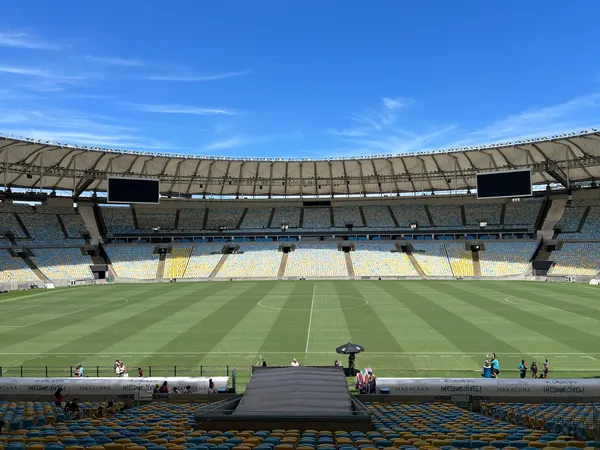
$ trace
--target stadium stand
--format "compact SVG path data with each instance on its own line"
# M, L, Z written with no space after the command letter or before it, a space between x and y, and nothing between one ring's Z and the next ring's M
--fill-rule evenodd
M215 244L201 244L194 247L191 255L183 278L208 278L211 274L223 256L221 252L223 249L223 245Z
M413 243L413 256L419 265L427 276L442 276L451 277L453 274L444 245L440 243L429 243L425 244L419 243Z
M106 226L108 234L110 235L118 233L129 233L135 231L135 226L133 220L132 212L130 206L101 206L100 210Z
M262 229L266 228L273 208L249 208L240 227L242 229Z
M244 210L242 209L220 209L208 208L208 219L207 223L206 228L210 230L217 230L223 227L230 229L235 229L237 226L242 214Z
M312 207L308 208L304 208L304 212L303 229L312 229L329 228L331 227L330 208L318 207Z
M388 206L383 205L362 205L364 215L367 223L368 227L381 229L394 228L395 224L390 214Z
M482 276L505 276L516 275L524 273L529 265L532 257L536 250L539 244L536 240L526 242L513 242L507 243L491 242L485 243L485 250L479 252L481 272Z
M393 213L398 222L400 228L404 228L408 229L412 223L417 223L420 228L426 228L431 226L425 210L425 206L421 204L398 204L391 207Z
M35 274L20 257L14 257L6 250L0 248L0 282L5 283L14 283L32 281L39 281L38 277Z
M559 220L556 225L562 229L561 237L567 236L569 234L573 233L577 233L578 228L582 218L587 208L584 206L569 206L565 208L563 215Z
M18 222L14 214L10 212L2 212L0 215L0 232L11 232L15 237L20 238L25 238L26 235L21 227Z
M393 243L380 243L376 244L355 244L355 251L350 252L353 267L356 276L388 277L391 276L418 276L418 273L412 265L406 254L398 251L392 253L396 248Z
M182 208L180 212L178 228L184 230L199 230L203 229L203 224L205 213L205 208Z
M543 202L541 199L518 199L521 201L511 201L506 204L505 208L504 225L508 227L520 227L525 226L531 229L535 228L535 223L539 215Z
M156 279L159 258L159 254L154 254L154 246L148 245L136 245L134 246L109 246L105 247L106 252L111 262L116 275L120 277L134 279Z
M531 429L540 430L532 432L529 439L524 437L524 440L539 443L552 448L581 448L585 445L590 446L587 441L594 439L594 404L590 403L567 404L553 403L530 404L518 403L482 403L482 412L496 420L510 423Z
M451 204L443 205L436 204L428 206L434 225L438 227L452 227L450 228L462 227L462 222L460 206Z
M453 275L459 277L470 277L474 275L472 256L472 252L466 248L464 243L446 243L445 246L450 264L452 269Z
M92 279L93 275L90 269L91 260L89 256L81 254L80 248L56 248L54 249L34 249L34 256L30 258L42 272L47 277L51 280L59 280L63 279L70 280L75 280Z
M82 237L82 232L86 230L86 227L83 218L78 214L61 214L60 217L65 227L68 236L75 239Z
M288 253L288 260L285 271L285 276L294 277L335 277L348 276L344 253L338 250L337 244L296 244L295 251Z
M564 243L559 251L553 251L549 259L555 263L548 272L548 275L559 276L574 276L578 275L585 276L596 276L600 271L600 243Z
M476 203L478 204L466 204L464 205L466 221L466 226L478 226L480 222L486 222L490 225L496 225L500 224L501 213L502 209L502 203L496 203L482 204Z
M183 278L189 261L190 256L194 247L189 246L178 247L173 247L171 253L168 253L165 260L165 277L170 279L175 278Z
M161 212L150 210L136 208L135 213L137 218L138 228L148 230L159 228L169 230L174 229L175 223L176 211L161 211Z
M276 277L280 267L283 253L278 250L278 243L267 243L259 244L255 243L241 245L239 249L239 253L234 254L230 254L216 276L218 278L255 277Z
M335 227L346 227L347 224L351 224L355 227L362 227L363 223L358 206L339 206L333 208L334 216L334 223Z
M277 207L271 224L271 228L280 228L282 224L288 225L291 228L299 228L300 214L301 209L297 207Z
M577 225L574 229L570 228L571 232L564 232L560 234L560 238L565 239L600 239L600 206L589 206L589 211L581 229L581 232L577 232ZM582 211L582 212L577 223L583 219L583 216L588 207L576 207L567 209L572 210L577 210L577 212ZM575 217L572 221L575 221L577 217L577 213L572 213Z
M30 213L28 214L18 214L21 220L35 243L44 244L55 244L67 243L70 241L66 239L55 214Z

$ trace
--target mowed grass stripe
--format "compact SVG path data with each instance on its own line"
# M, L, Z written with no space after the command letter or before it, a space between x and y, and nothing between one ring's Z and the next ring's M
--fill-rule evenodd
M260 348L260 352L298 352L298 357L304 356L306 343L314 283L303 281L293 283L293 289L288 298L282 305L282 309L277 319L271 328L263 344Z
M129 303L98 316L92 317L75 324L66 323L63 329L54 331L41 337L43 341L36 346L36 341L30 341L27 347L37 348L40 353L48 352L65 353L81 352L85 354L101 353L104 349L122 341L142 328L149 326L163 318L165 308L175 310L186 305L189 301L186 296L204 288L197 286L190 286L169 292L146 285L147 290L134 295L129 295ZM85 359L95 365L105 362L96 360L88 355ZM81 362L82 358L72 357L72 363ZM40 358L37 363L45 363Z
M369 286L369 295L364 295L370 299L370 304L379 316L390 332L406 351L415 352L445 352L458 353L464 350L453 343L439 328L437 323L430 323L408 306L405 302L410 297L414 303L419 302L419 313L424 300L417 295L407 290L399 289L400 285L393 282L383 281ZM416 357L412 359L415 369L425 369L433 367L432 362L427 358ZM437 358L434 365L439 368L448 367L453 368L456 363L449 358ZM432 318L437 314L441 316L447 314L430 303L432 311L437 311L432 314ZM469 365L469 359L461 361L461 364ZM449 332L455 332L456 328L449 327ZM361 290L362 285L357 288Z
M528 330L517 326L512 322L503 319L476 306L470 305L464 300L472 294L462 292L458 294L444 290L443 282L433 281L419 287L423 299L437 307L439 311L431 310L428 314L429 320L440 327L441 332L467 353L479 352L483 355L493 352L518 353L522 351L521 347L524 339L539 339L539 335ZM412 306L416 312L419 308L419 303ZM474 283L471 288L476 289L477 287Z
M588 299L592 301L591 303L600 303L600 295L598 295L599 286L577 284L575 283L572 284L568 283L554 283L542 284L540 283L543 288L547 290L552 290L558 292L562 292L569 293L578 297Z
M253 307L227 334L222 340L216 343L211 352L226 352L255 353L255 355L248 356L252 364L256 364L260 355L260 349L266 340L272 327L277 320L281 312L280 308L293 290L293 284L289 284L273 283L273 289L266 296L256 302ZM212 356L214 361L218 360L230 362L231 358L223 355L208 355L205 360ZM257 302L261 300L267 307L260 306Z
M507 296L514 296L514 291L519 292L519 298L525 299L532 302L536 302L544 306L550 306L582 316L600 320L600 302L590 302L590 299L582 297L574 293L568 292L556 292L534 286L521 286L517 286L501 285L494 289L507 293ZM503 289L510 291L511 293L506 292ZM600 295L599 291L596 295Z
M564 302L547 298L543 296L530 293L525 296L519 291L509 289L505 287L501 289L504 294L512 294L510 299L500 299L495 296L492 300L499 303L504 302L513 308L539 317L562 327L570 327L600 339L600 322L599 318L590 317L572 312L564 307L570 306ZM483 293L490 290L482 290ZM552 324L550 329L555 328Z
M597 342L597 338L591 335L577 330L571 327L560 324L532 313L517 309L502 300L494 301L489 296L485 296L467 289L467 284L443 282L431 286L441 293L449 293L458 298L463 298L463 302L470 306L470 309L477 308L496 318L487 321L504 339L519 342L522 351L526 352L543 353L549 351L558 352L591 351L590 348L594 348L591 342ZM511 322L513 327L501 327L501 323Z
M141 328L137 332L107 348L103 349L102 353L124 354L131 353L142 353L165 345L173 340L224 305L230 300L249 289L250 285L242 284L226 289L217 283L212 283L210 287L194 290L186 295L188 301L186 306L182 309L164 314L162 319L151 326ZM225 291L227 296L221 296Z
M350 309L344 309L343 311L351 336L353 342L363 345L366 352L370 349L374 351L405 352L405 350L396 340L389 330L369 303L366 307ZM335 289L342 300L345 296L366 300L359 290L355 287L357 282L339 282L335 284ZM414 368L410 359L406 363L412 368Z
M20 352L37 351L41 353L59 348L64 344L74 341L81 347L87 348L84 342L80 344L80 340L91 331L89 327L85 325L87 321L93 326L105 327L111 322L96 319L104 314L110 314L114 317L126 321L146 308L135 308L136 302L143 302L152 296L148 294L150 287L145 285L142 291L139 286L133 291L125 289L114 296L110 295L99 296L104 294L101 288L95 293L96 298L105 298L105 302L96 304L91 308L21 328L14 329L12 333L3 335L0 345L0 351L9 352ZM129 294L128 304L113 301ZM153 289L154 294L166 293L166 289ZM52 316L52 306L48 305L47 312L50 319ZM86 299L81 298L81 307L86 308ZM68 351L73 351L74 346L70 345ZM115 314L115 310L120 310L119 314ZM131 314L127 313L133 308Z
M255 307L257 302L273 289L274 283L247 283L248 288L231 298L224 298L222 306L201 320L198 320L196 325L191 327L171 341L156 350L159 352L182 351L188 350L209 353L245 316L251 309ZM235 285L228 283L219 283L224 292ZM147 358L145 363L150 363L151 358Z
M311 355L309 360L315 364L318 360L320 364L332 365L336 357L335 349L339 346L351 340L351 334L345 316L342 312L343 308L353 308L360 304L365 303L357 299L341 298L334 287L334 282L319 282L315 284L315 300L312 321L311 332L311 336L308 349L308 353L317 352L329 352L329 355ZM339 359L345 359L340 354Z

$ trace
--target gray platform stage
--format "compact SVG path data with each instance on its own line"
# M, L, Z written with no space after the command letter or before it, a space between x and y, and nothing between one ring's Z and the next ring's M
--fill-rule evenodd
M201 408L195 414L197 430L208 428L219 430L242 429L281 429L354 430L370 431L371 423L370 413L362 404L350 394L346 378L342 369L333 367L290 367L270 368L256 368L244 395Z

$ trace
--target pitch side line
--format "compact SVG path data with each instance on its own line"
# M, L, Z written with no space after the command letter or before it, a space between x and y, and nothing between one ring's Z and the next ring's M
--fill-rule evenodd
M115 351L110 353L102 352L96 352L92 353L88 352L0 352L0 356L31 355L49 356L64 355L79 355L104 356L127 355L137 356L154 355L160 356L179 355L245 355L250 356L286 354L298 354L298 352L292 352L288 351L282 352L214 352L210 351L202 352L143 352ZM374 355L372 356L383 355L388 356L392 355L401 356L431 356L450 355L458 357L465 356L471 356L484 357L486 352L469 352L465 353L461 352L364 352L365 356ZM499 353L499 357L506 356L520 356L524 355L531 356L576 356L589 357L592 355L600 355L598 352L586 353L555 353L534 351L536 352L503 353ZM308 352L308 354L319 355L329 355L337 353L333 350L328 352Z
M316 282L313 286L313 292L311 304L310 314L308 327L307 334L307 338L306 342L305 353L308 353L309 344L310 340L310 336L312 323L312 318L313 314L315 297L316 289Z

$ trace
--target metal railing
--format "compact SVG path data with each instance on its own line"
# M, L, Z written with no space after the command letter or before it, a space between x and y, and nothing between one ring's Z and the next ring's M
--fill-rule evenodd
M143 377L192 377L231 376L231 366L177 366L150 365L148 366L136 366L128 369L128 373L129 377L138 377L138 367L142 369ZM75 377L76 366L68 366L64 367L52 366L20 366L4 367L0 366L0 377L27 378L56 378ZM84 366L84 375L88 377L116 377L114 366Z

